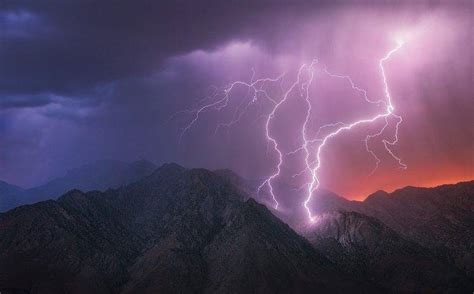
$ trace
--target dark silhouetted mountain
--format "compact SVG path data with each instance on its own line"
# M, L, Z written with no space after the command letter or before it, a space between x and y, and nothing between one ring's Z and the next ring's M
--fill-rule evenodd
M356 212L376 218L403 238L414 242L428 249L438 260L456 265L474 281L474 181L445 185L433 188L421 188L407 187L390 193L379 191L371 195L364 201L350 201L331 192L320 188L315 193L310 204L312 213L316 215L331 212L343 211ZM305 229L307 222L305 211L301 211L290 213L279 211L273 212L298 231ZM240 179L236 179L234 174L234 182L250 191L255 191L259 184ZM295 193L295 189L289 186L284 187L278 187L279 194ZM297 194L295 198L303 199Z
M474 280L474 181L449 185L445 185L433 188L420 188L408 187L389 193L379 191L371 195L364 202L350 201L330 193L319 193L312 200L313 210L315 214L338 211L355 211L377 219L407 240L413 241L426 248L441 260L446 260L450 263L454 264Z
M0 212L5 211L13 207L20 205L20 201L23 196L24 198L25 190L17 186L13 185L10 184L3 181L0 181Z
M431 252L414 242L406 240L397 233L376 219L354 212L341 211L324 213L317 216L315 223L308 227L305 235L316 248L341 267L362 279L366 279L380 286L386 291L401 293L414 292L418 293L435 292L456 292L469 291L473 286L462 272L455 267L441 261L431 254Z
M354 201L348 200L330 191L323 189L318 189L314 194L311 201L312 205L310 210L315 214L322 214L326 212L329 212L342 210L347 211L351 211L359 209L361 203L358 201Z
M0 215L0 290L13 289L28 291L34 293L322 293L370 292L371 287L364 282L357 282L351 277L338 270L336 266L263 206L250 199L226 177L203 169L187 170L175 164L166 164L147 177L124 187L103 192L95 191L86 193L76 190L70 191L56 201L50 200L16 208Z
M129 163L111 160L102 160L77 168L71 170L63 177L55 179L41 186L26 190L21 194L0 194L1 199L12 199L3 202L5 203L0 211L4 211L23 204L29 204L50 199L55 199L72 189L79 189L83 191L91 191L96 190L103 191L109 188L116 188L136 181L151 174L156 168L154 164L145 160Z
M474 280L474 181L449 185L445 185L434 188L422 188L408 187L397 190L390 194L379 192L368 197L363 203L362 212L377 218L407 239L412 240L430 249L434 254L447 259L466 272Z

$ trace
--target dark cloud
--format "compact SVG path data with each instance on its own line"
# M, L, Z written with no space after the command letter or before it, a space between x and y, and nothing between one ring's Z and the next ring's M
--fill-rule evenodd
M3 93L35 93L45 91L52 91L63 94L82 93L92 87L119 79L137 75L143 75L157 69L167 57L199 48L210 48L230 37L243 28L244 24L262 7L251 2L200 1L81 1L14 1L5 3L2 8L2 45L0 49L0 88Z
M249 79L252 66L262 75L278 72L268 64L279 63L278 58L289 55L297 62L317 56L343 72L347 70L361 81L371 74L352 69L346 62L358 54L360 64L370 66L374 56L384 51L379 48L365 50L364 42L378 43L383 47L379 31L402 24L411 27L435 10L470 10L470 1L425 1L339 1L229 1L215 0L193 1L97 1L85 0L53 1L1 1L0 13L0 178L23 185L32 185L88 161L105 158L128 160L147 158L156 162L175 161L194 166L223 167L242 167L241 171L269 172L262 160L273 160L263 156L259 159L237 155L240 150L260 147L262 142L244 134L226 145L219 142L224 136L212 138L214 119L226 120L231 113L224 113L222 117L207 116L184 140L187 146L177 146L179 129L189 117L180 117L168 122L173 112L194 107L208 91L210 85L221 85L235 78ZM462 69L449 76L427 77L424 84L404 88L403 97L416 108L418 101L430 121L428 129L441 124L435 121L441 117L452 122L449 130L456 130L456 137L466 136L466 129L455 127L468 119L466 77L467 65L460 66L450 58L440 58L428 71L439 72L439 62L444 60L442 67ZM456 38L452 43L457 56L463 56L465 49ZM229 52L225 48L233 42L251 45ZM414 89L423 88L423 102L412 98ZM456 97L448 108L442 100L447 92ZM441 80L445 82L446 88L433 90L430 85ZM440 139L441 129L436 129L431 136L433 141ZM455 13L447 17L462 19L467 15ZM442 110L452 108L457 111L447 115ZM426 52L438 52L445 44ZM417 67L420 75L424 73L423 64ZM465 144L465 140L458 139L456 145ZM249 126L259 133L261 127ZM439 98L431 102L434 92ZM415 81L418 74L410 73ZM368 32L368 39L361 31Z
M11 97L5 96L0 101L0 110L4 109L17 108L21 108L40 107L45 106L53 102L50 97L43 95L36 95L34 96L15 96Z
M280 42L279 32L293 25L298 31L299 19L327 9L331 1L223 1L215 0L193 1L152 1L148 0L128 1L93 1L89 0L53 1L3 1L0 7L0 31L2 35L2 46L0 46L0 94L27 94L48 91L64 95L77 95L97 86L119 79L139 75L145 75L159 68L166 58L196 49L210 49L227 40L238 38L264 39L268 42ZM364 2L354 1L358 5L362 6ZM283 17L282 21L273 21ZM340 3L351 3L345 0Z

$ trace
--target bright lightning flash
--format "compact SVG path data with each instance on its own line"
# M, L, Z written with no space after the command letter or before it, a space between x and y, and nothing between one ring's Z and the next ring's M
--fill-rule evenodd
M366 136L364 141L367 152L375 159L375 166L370 175L376 171L381 161L376 154L369 146L369 141L383 135L390 123L389 118L394 118L396 122L392 140L383 139L381 140L387 153L396 161L403 170L408 167L390 148L397 144L400 125L403 121L402 117L396 114L387 80L384 65L395 53L401 49L405 42L401 38L395 47L379 60L378 64L382 79L384 98L379 100L372 100L368 98L367 91L357 86L348 75L337 75L330 72L324 67L320 72L332 78L342 79L348 81L352 89L361 94L367 103L382 106L383 111L372 116L349 123L343 122L338 122L324 125L319 128L314 138L309 137L309 124L313 108L309 89L313 81L316 71L317 60L313 60L310 64L303 64L297 72L296 79L284 93L281 99L274 99L265 91L265 85L281 82L285 73L275 78L267 78L254 80L254 71L250 82L236 81L221 89L216 90L212 96L207 98L213 101L203 105L196 109L183 111L194 115L189 123L184 127L180 136L180 141L184 134L190 130L204 112L211 110L219 111L228 107L233 91L238 87L248 88L248 95L234 111L232 119L225 123L221 123L216 127L215 134L221 127L229 127L239 122L252 104L258 102L263 98L272 104L270 112L266 115L265 128L265 138L268 144L272 146L278 160L273 173L262 182L257 191L258 194L266 186L274 203L274 207L277 211L279 207L273 183L280 175L285 156L292 155L299 152L304 152L304 169L292 177L297 177L305 174L309 174L309 181L303 186L307 186L306 197L303 205L306 210L309 221L314 222L315 218L312 214L309 205L313 195L320 185L318 174L322 166L322 154L328 146L330 140L345 132L362 125L371 124L383 119L385 123L377 132ZM306 105L305 119L301 129L302 145L296 150L285 153L281 150L279 143L272 133L271 126L281 106L290 99L295 90L299 90L299 96L303 98ZM332 129L331 132L322 137L319 136L326 129ZM314 155L312 151L314 147L316 151ZM307 77L303 78L304 73Z

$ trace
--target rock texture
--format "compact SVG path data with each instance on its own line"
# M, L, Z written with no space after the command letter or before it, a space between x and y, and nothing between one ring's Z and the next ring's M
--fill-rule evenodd
M319 190L312 201L312 211L317 217L317 222L300 230L302 237L249 196L259 183L245 180L228 170L212 172L202 169L188 170L175 164L167 164L140 180L134 176L153 167L142 161L133 169L110 165L110 169L90 168L75 171L65 178L80 179L75 185L89 190L92 186L105 190L86 192L72 190L55 201L51 200L16 208L0 215L0 289L1 293L267 293L409 292L470 292L473 288L474 181L431 188L403 188L392 193L376 192L363 202L347 200L328 191ZM0 192L25 193L20 188L0 183ZM134 182L116 189L104 189L127 181ZM286 215L286 220L293 225L299 218ZM48 187L67 187L54 184ZM92 180L92 169L96 172Z
M449 275L440 271L436 272L441 267L431 265L429 261L421 263L434 269L425 271L433 274L420 277L420 284L435 286L439 282L449 289L457 283L450 282L441 278L457 276L454 266L467 277L471 284L474 280L474 181L449 185L445 185L433 188L422 188L408 187L389 193L379 191L371 195L364 201L349 201L327 191L320 191L313 199L313 212L317 215L325 217L326 230L318 229L312 233L305 232L309 239L333 261L344 266L348 271L357 272L364 268L363 263L369 260L379 261L379 266L390 262L381 257L368 246L360 247L358 242L348 244L344 243L345 235L350 236L356 228L364 231L362 241L380 240L377 246L390 248L397 251L405 252L409 247L413 255L404 256L401 260L407 260L406 267L410 268L411 261L417 269L422 268L417 261L421 258L430 259L431 263L442 264L444 268L449 269ZM401 270L397 267L393 267L392 274L396 278ZM375 277L379 275L369 271L364 275ZM367 269L374 270L378 266L373 264ZM346 226L350 219L354 227ZM414 252L413 243L419 248ZM389 255L398 254L389 250ZM352 211L356 214L345 214ZM362 256L356 262L357 256ZM426 254L419 254L420 250ZM460 277L463 281L467 279Z
M444 265L455 277L461 272L461 280L465 281L467 277L472 283L474 279L474 181L445 185L433 188L422 188L408 187L389 193L379 191L371 195L364 201L350 201L327 190L319 189L313 196L311 203L311 210L314 215L343 219L338 213L349 212L354 212L362 219L375 221L386 230L392 231L390 241L394 235L399 242L395 244L397 249L402 251L408 248L408 243L417 246L419 252L421 247L424 255L404 256L415 264L421 256L432 261L423 264L435 263ZM326 231L320 238L313 234L307 232L307 219L303 217L304 211L300 213L289 214L276 212L278 216L302 234L314 241L318 240L318 248L324 252L331 260L345 267L350 273L360 273L363 261L371 259L374 253L367 247L357 247L359 254L354 254L344 251L337 238L332 238L338 234L349 233L342 230L350 228L332 226L333 232ZM436 276L443 275L443 270L430 277L425 275L425 285L431 285L435 287L449 289L453 283L444 279L444 286L439 287L434 283L428 282ZM367 224L363 226L368 237L373 235L378 236L380 232L379 226ZM353 267L341 262L341 258L350 259ZM392 279L400 274L394 270ZM357 263L352 259L362 255ZM381 265L383 259L376 255ZM291 187L287 187L285 191L292 191ZM384 233L380 238L388 236ZM371 278L366 272L365 277ZM251 182L247 187L253 187ZM388 245L382 242L380 246ZM401 284L397 287L406 287ZM328 239L325 234L330 234Z
M437 258L427 249L412 241L406 240L397 233L376 219L354 212L341 211L321 214L317 218L316 222L308 228L305 234L312 244L329 258L347 271L358 277L375 283L386 291L401 292L440 292L460 292L468 290L473 286L461 271Z
M361 212L377 218L403 236L420 244L429 249L436 255L449 261L465 272L474 280L474 181L450 185L445 185L434 188L423 188L407 187L388 194L381 191L370 196L362 203Z
M250 199L227 178L212 172L200 169L187 170L175 164L167 164L148 177L120 189L86 193L76 190L70 191L56 201L50 200L32 205L22 206L0 215L0 291L7 293L92 293L314 293L372 292L374 288L364 281L359 281L344 273L305 240L274 216L263 206Z

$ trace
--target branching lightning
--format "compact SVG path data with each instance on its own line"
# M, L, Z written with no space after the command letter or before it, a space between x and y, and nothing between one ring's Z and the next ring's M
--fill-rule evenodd
M181 130L180 141L185 133L190 130L204 112L211 110L219 111L228 107L233 91L238 87L244 87L248 88L248 94L235 109L230 120L216 125L215 134L222 128L227 128L240 122L251 106L262 98L272 105L269 113L265 115L265 138L268 144L271 145L277 157L277 161L273 173L264 180L258 188L257 193L266 187L274 203L274 208L278 211L279 205L274 186L274 180L281 176L282 167L285 156L291 156L300 152L304 153L304 169L292 177L308 175L310 180L301 187L306 187L306 196L303 204L310 222L315 221L309 205L315 191L319 188L320 182L318 175L323 163L322 156L330 141L342 133L363 125L371 124L381 120L385 122L379 130L366 136L364 140L366 151L375 159L375 166L370 175L376 171L381 161L375 152L370 147L369 142L378 137L383 137L393 118L396 120L391 140L384 138L380 139L386 151L399 165L403 170L408 167L390 148L398 143L399 128L404 119L393 111L395 111L385 71L384 64L403 46L404 42L397 42L397 46L391 50L379 60L378 64L382 80L384 98L377 100L368 99L367 91L357 86L349 76L332 74L325 66L316 72L318 61L314 60L309 64L304 64L299 68L295 80L282 95L281 99L274 99L266 92L264 85L281 82L285 73L275 78L266 78L254 80L254 71L250 82L236 81L220 90L216 90L210 98L211 102L192 110L184 111L193 114L192 120ZM370 117L351 122L338 122L321 125L312 139L309 134L313 105L310 93L310 88L316 73L324 74L330 77L347 81L353 90L357 91L364 99L368 103L381 107L383 111ZM302 139L302 145L295 150L284 153L271 129L272 122L277 118L277 113L283 104L288 101L295 90L299 90L299 96L303 98L306 108L300 135ZM303 79L302 74L307 74L307 78Z
M311 180L308 186L307 197L304 203L304 206L308 214L309 221L313 222L314 218L308 205L314 193L318 188L320 184L318 177L318 172L322 165L321 155L329 140L344 131L350 130L360 125L365 124L372 123L384 117L386 123L378 133L366 136L365 145L367 150L376 160L376 169L381 161L372 150L368 147L368 140L382 134L388 125L388 116L394 116L398 120L395 127L394 141L390 141L383 139L382 141L387 152L399 163L400 167L405 169L408 167L402 162L401 158L397 157L389 147L395 145L398 141L398 134L399 126L403 120L401 116L395 114L387 80L384 67L384 63L391 58L391 56L403 46L403 42L399 42L397 46L386 54L383 58L379 60L379 66L383 80L384 94L386 99L385 104L386 108L384 113L378 114L370 118L358 120L350 124L346 124L338 128L324 137L323 138L317 149L316 156L316 162L314 166L306 160L306 167L310 172ZM353 89L363 93L366 101L372 103L379 103L383 101L373 101L368 99L366 91L355 86L349 76L336 76L348 79ZM307 138L303 137L304 142L303 146L308 144ZM326 71L331 76L335 76L331 74ZM372 173L376 171L373 169ZM320 128L326 127L327 125Z
M180 137L180 142L187 131L191 129L198 120L201 114L212 109L219 111L222 109L227 107L232 91L239 86L247 87L252 94L250 99L247 104L246 109L248 108L250 104L255 103L258 99L260 95L267 99L274 104L278 104L275 100L271 98L263 88L263 84L270 82L276 82L282 79L283 74L276 78L264 78L253 81L253 77L251 82L235 81L220 91L216 91L211 97L207 97L203 100L211 99L216 101L204 105L196 109L184 111L186 112L195 114L191 120L182 130ZM229 126L238 122L243 113L238 113L240 107L238 107L234 113L233 119L229 122L218 125L215 132L217 133L218 129L223 126Z
M273 186L272 181L280 175L281 171L281 167L283 163L283 153L279 148L277 140L271 135L270 128L270 124L275 115L276 112L281 105L286 102L290 94L300 83L301 75L304 69L308 69L310 73L310 79L307 83L302 86L306 93L309 93L309 85L311 84L314 73L313 69L314 65L317 61L313 61L308 67L305 63L301 66L298 72L296 80L291 86L280 101L275 105L270 113L267 118L265 126L265 131L266 139L271 142L273 146L275 151L278 155L278 162L275 173L266 179L258 188L258 194L265 185L268 185L269 192L272 198L275 203L275 209L278 209L279 204L276 198Z

